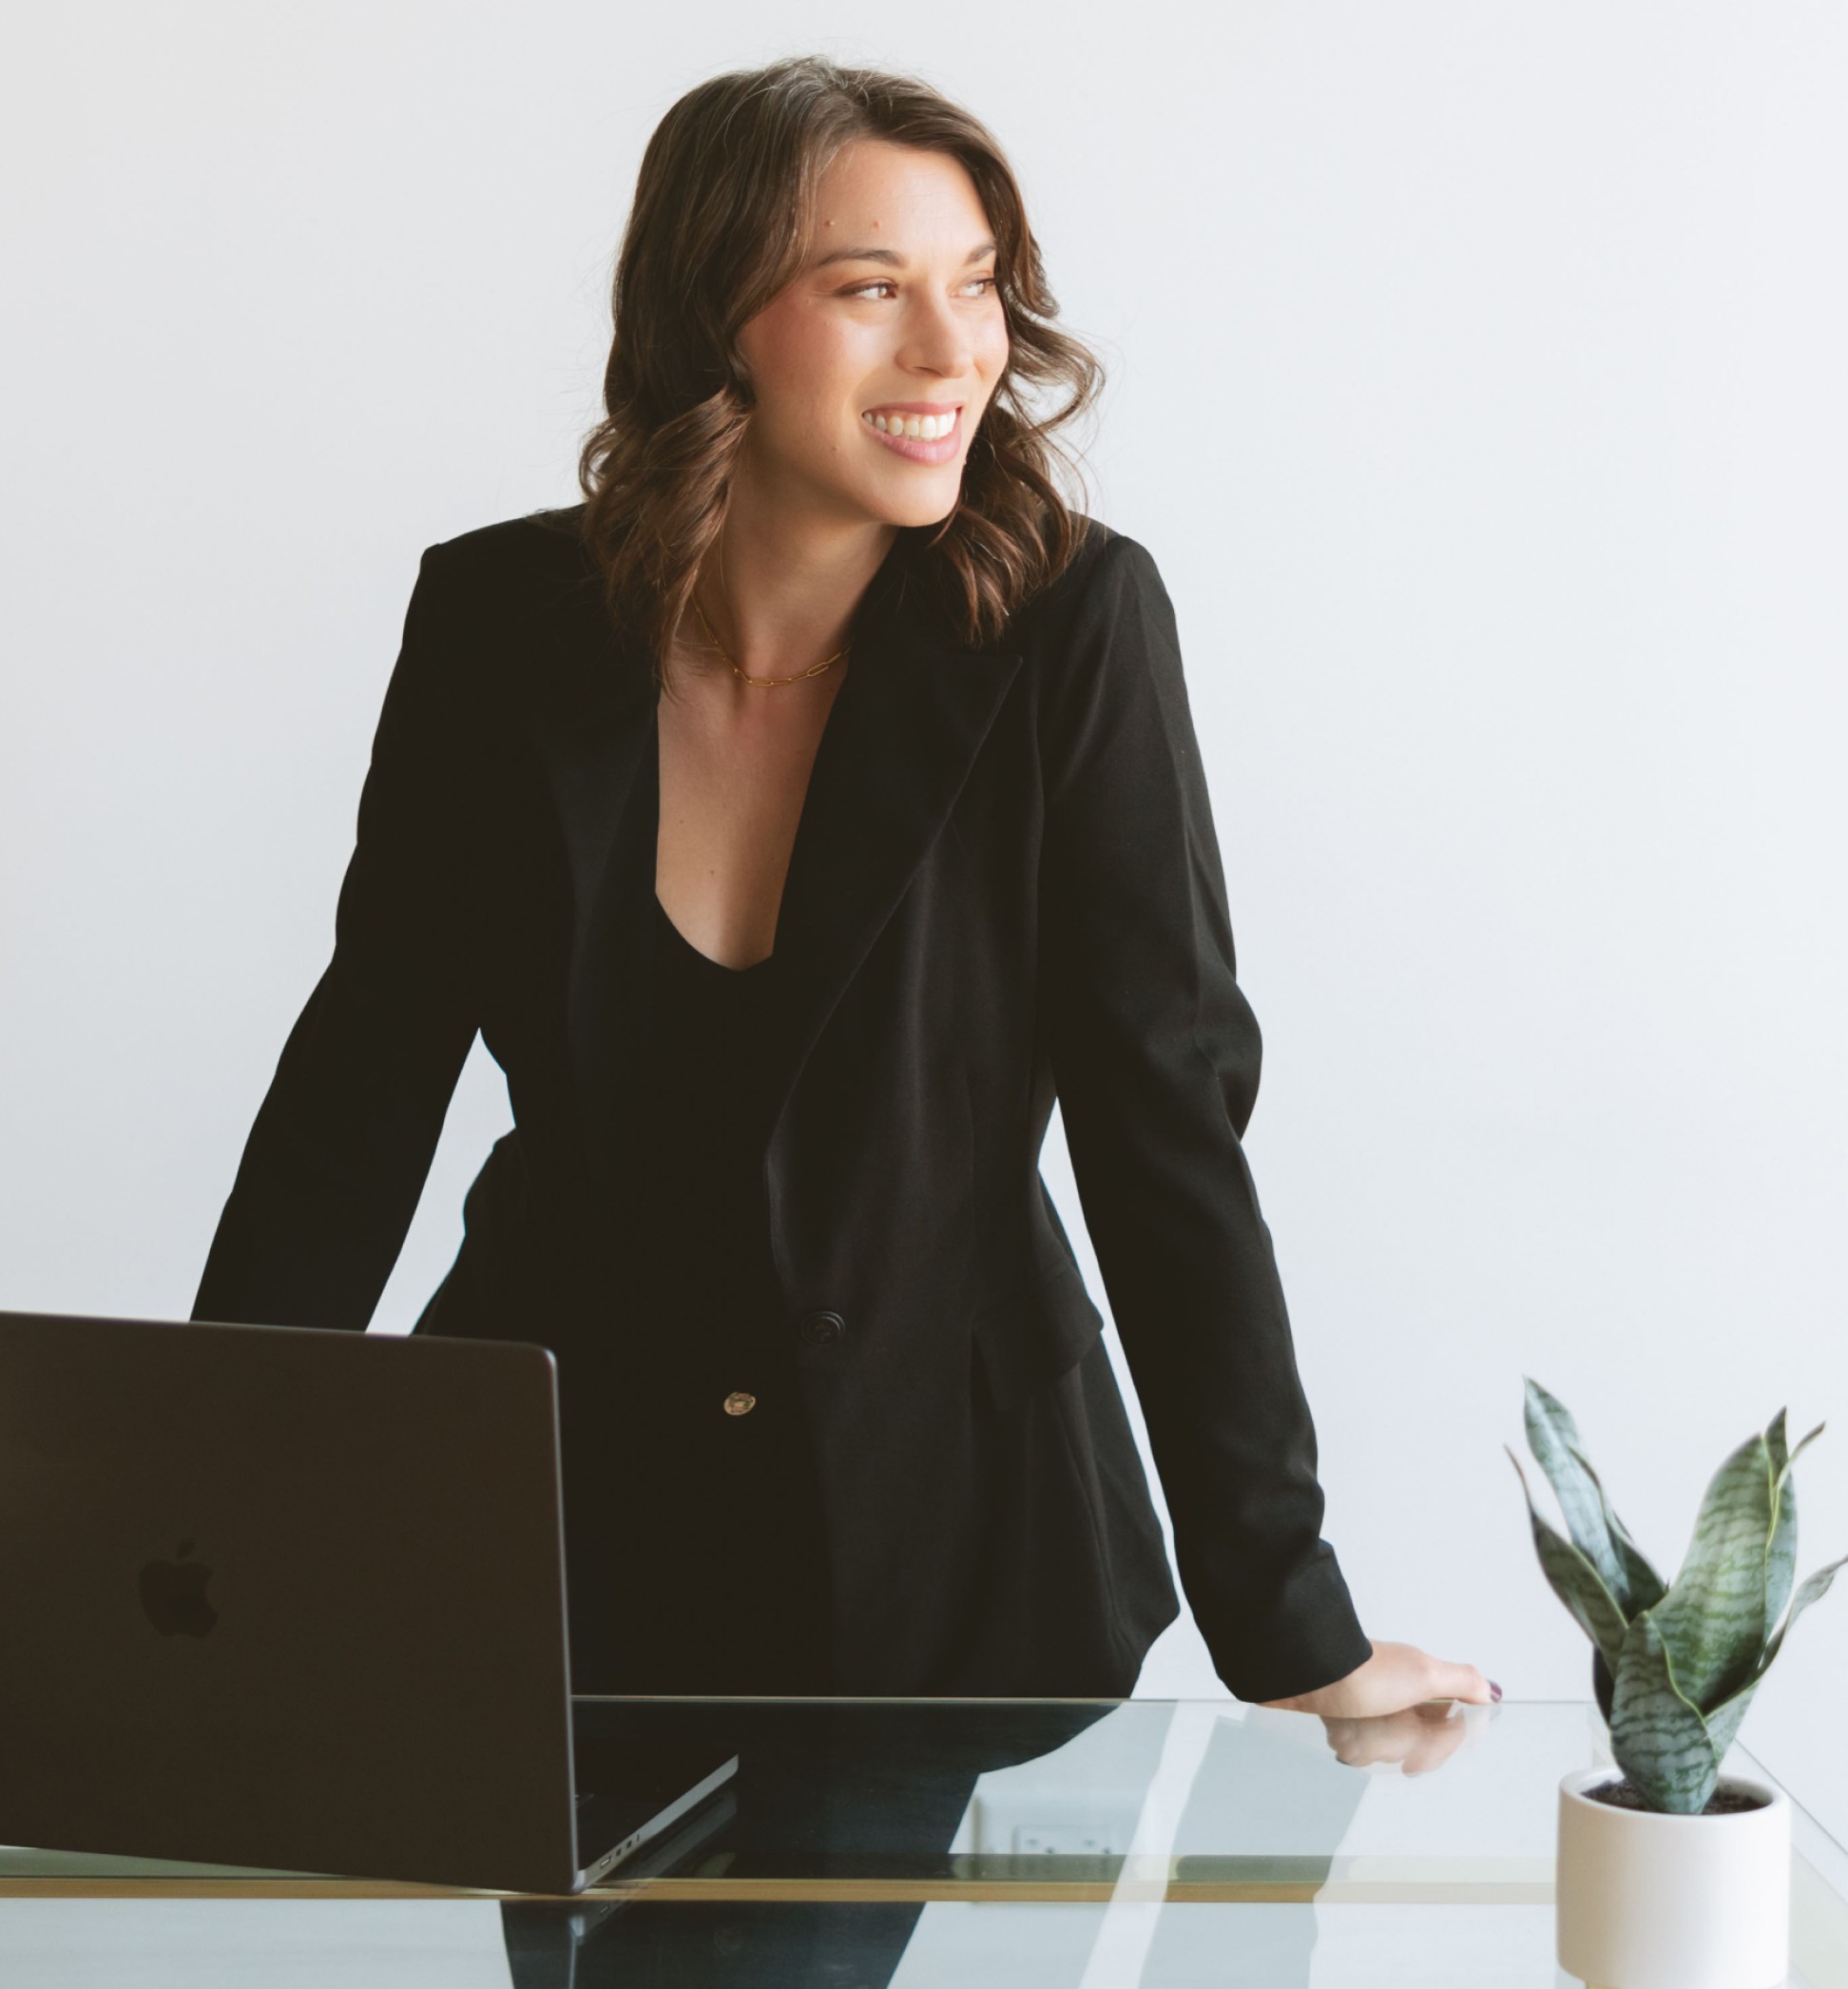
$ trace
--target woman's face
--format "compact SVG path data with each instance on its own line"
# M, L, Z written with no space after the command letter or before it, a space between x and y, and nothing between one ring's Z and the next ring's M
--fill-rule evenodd
M755 493L791 512L911 527L935 523L956 505L969 439L1005 366L1009 346L990 226L967 170L948 154L879 141L858 141L842 149L822 178L815 229L803 272L741 330L739 341L757 397L743 450ZM915 434L926 411L950 417L936 441ZM876 412L888 423L885 435L869 416Z

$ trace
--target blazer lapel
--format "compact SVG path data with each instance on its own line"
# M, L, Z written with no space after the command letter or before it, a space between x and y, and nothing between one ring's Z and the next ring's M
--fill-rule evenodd
M625 1149L611 1135L630 1110L635 1046L645 1042L658 811L655 692L642 647L613 627L587 555L572 546L573 580L547 598L530 636L542 661L532 678L543 689L528 723L549 788L570 884L569 955L564 965L567 1050L581 1102L579 1121L588 1158L619 1172Z
M850 659L818 749L785 880L769 982L784 1060L776 1095L778 1117L818 1035L919 868L950 812L1022 659L1018 652L963 644L932 599L916 559L917 529L903 529L859 604L849 632ZM561 694L539 714L536 729L573 886L567 1022L569 1049L585 1102L584 1132L593 1152L620 1177L643 1160L625 1142L647 1063L659 810L658 703L643 644L611 626L595 585L582 586L553 604Z
M830 712L814 763L786 878L776 939L787 1055L779 1113L816 1039L915 876L948 818L1022 660L1019 652L964 645L929 597L915 537L902 531L855 617L848 671Z

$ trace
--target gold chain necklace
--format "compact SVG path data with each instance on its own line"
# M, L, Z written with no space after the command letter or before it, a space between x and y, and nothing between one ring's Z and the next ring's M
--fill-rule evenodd
M848 645L828 658L805 670L787 677L753 677L742 671L719 641L703 612L695 590L691 602L707 636L736 675L748 684L770 687L776 687L815 676L847 654Z

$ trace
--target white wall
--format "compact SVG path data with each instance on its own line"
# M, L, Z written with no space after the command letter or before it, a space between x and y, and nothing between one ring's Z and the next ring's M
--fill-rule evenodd
M1848 283L1841 256L1848 20L1824 4L1234 4L1215 10L953 4L868 38L856 5L620 9L64 7L14 29L0 109L5 171L5 713L0 738L0 1306L183 1317L254 1110L326 953L371 736L420 549L481 522L576 497L571 457L595 406L610 260L647 131L703 75L807 48L922 73L976 108L1015 153L1067 320L1101 344L1114 381L1094 450L1102 513L1154 550L1177 604L1229 879L1242 971L1268 1048L1248 1151L1276 1239L1322 1445L1329 1524L1370 1632L1479 1663L1515 1697L1583 1695L1588 1650L1538 1574L1508 1458L1529 1372L1571 1404L1632 1528L1672 1567L1711 1468L1777 1409L1838 1424L1802 1460L1803 1569L1848 1549L1848 1362L1842 1358L1848 954L1842 929ZM1848 1599L1832 1595L1795 1633L1742 1735L1838 1833L1848 1833L1848 1754L1832 1690L1848 1669ZM478 1045L378 1324L406 1328L457 1246L461 1191L509 1111L501 1076ZM1222 1692L1185 1620L1150 1655L1145 1692ZM1046 1170L1076 1231L1077 1203L1055 1132Z

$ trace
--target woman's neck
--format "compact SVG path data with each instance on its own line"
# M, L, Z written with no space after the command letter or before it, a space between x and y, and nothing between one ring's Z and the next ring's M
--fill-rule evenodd
M746 492L735 489L722 534L704 562L696 589L697 613L690 605L679 632L683 643L724 669L724 658L711 654L714 639L747 676L786 676L811 666L843 647L856 606L887 556L899 528L875 520L826 523L799 518L790 507L774 512L752 501Z

